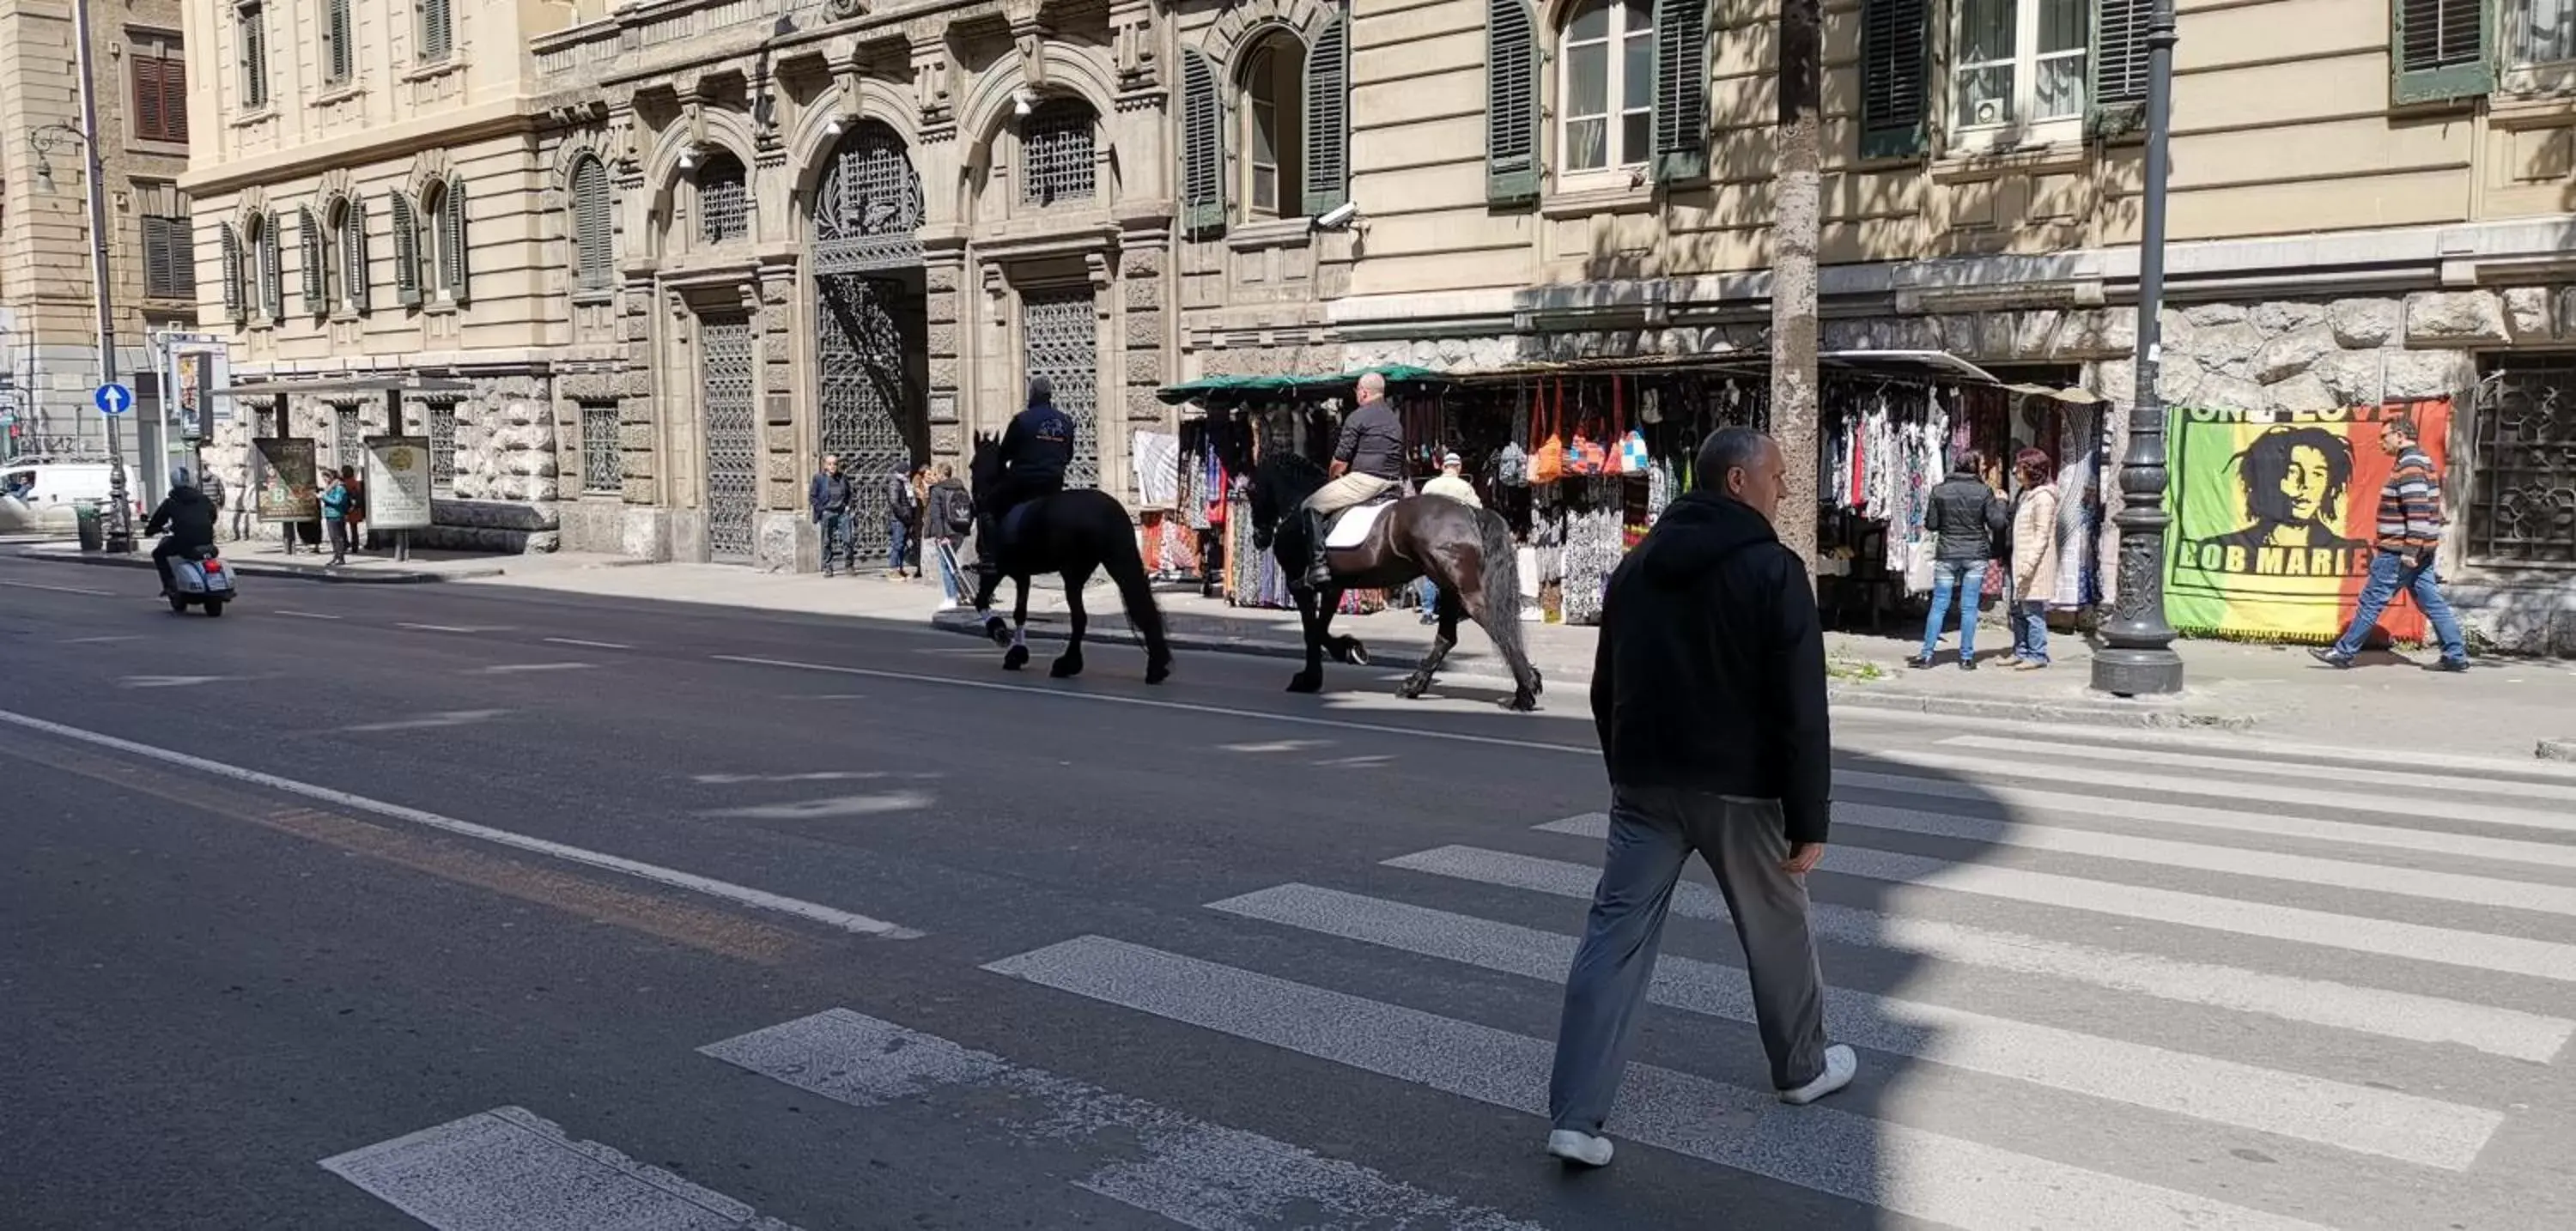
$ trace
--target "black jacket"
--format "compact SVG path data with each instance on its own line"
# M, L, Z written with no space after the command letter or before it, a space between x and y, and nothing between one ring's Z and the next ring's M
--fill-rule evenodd
M1371 475L1395 483L1401 483L1406 476L1402 422L1385 399L1359 405L1343 422L1332 458L1347 464L1352 473Z
M1997 495L1972 471L1958 470L1932 489L1926 512L1925 529L1937 535L1935 559L1943 563L1982 562L1997 558L1998 531L2002 528L2003 504Z
M839 474L817 473L809 483L809 507L814 521L821 522L828 514L846 514L852 510L856 494L854 483L846 473Z
M961 481L951 478L934 483L929 492L929 515L924 529L926 535L945 538L962 538L971 533L975 511L969 491Z
M1020 478L1061 480L1073 461L1078 427L1071 417L1050 403L1037 403L1020 412L1007 427L998 452L1009 476Z
M206 547L215 543L216 507L199 489L192 485L174 488L149 517L144 533L147 537L161 534L166 528L178 545L184 547Z
M1710 492L1693 492L1676 501L1611 576L1605 598L1590 700L1610 779L1617 786L1663 787L1781 801L1791 842L1825 841L1831 791L1830 736L1822 630L1802 562L1777 539L1771 524L1749 506Z

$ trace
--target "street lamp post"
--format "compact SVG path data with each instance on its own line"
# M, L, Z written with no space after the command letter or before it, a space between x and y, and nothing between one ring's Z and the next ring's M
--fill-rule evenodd
M2177 38L2174 0L2154 0L2148 29L2149 77L2146 104L2147 135L2136 344L2134 401L2120 474L2122 507L2113 519L2120 532L2117 592L2111 619L2100 628L2106 647L2094 657L2091 687L2121 697L2176 693L2183 687L2183 662L2171 647L2176 635L2165 618L2163 587L2165 530L2171 520L2162 507L2168 484L2165 408L2158 393L2170 126L2173 47Z
M82 144L85 162L85 185L92 244L92 265L96 299L100 384L117 383L110 244L101 158L95 136L98 126L89 0L75 0L73 9L83 126L77 131L58 125L46 125L29 134L29 143L35 151L40 175L46 175L45 156L51 145L46 135L53 132ZM106 524L105 547L109 552L132 552L134 543L128 480L122 449L120 415L105 415L110 463L110 508Z

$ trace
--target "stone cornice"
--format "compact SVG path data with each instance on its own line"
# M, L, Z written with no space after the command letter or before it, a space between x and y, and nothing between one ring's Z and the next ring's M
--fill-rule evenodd
M343 167L398 160L424 148L453 146L502 135L530 132L545 126L545 112L531 96L479 105L402 124L370 129L353 135L305 143L270 152L227 159L219 164L189 170L179 181L180 190L199 197Z

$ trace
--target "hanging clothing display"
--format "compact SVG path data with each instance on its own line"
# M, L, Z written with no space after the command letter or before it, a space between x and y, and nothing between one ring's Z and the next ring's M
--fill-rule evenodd
M1138 428L1133 434L1132 449L1138 505L1143 508L1158 509L1175 507L1180 501L1181 469L1181 441L1179 435Z

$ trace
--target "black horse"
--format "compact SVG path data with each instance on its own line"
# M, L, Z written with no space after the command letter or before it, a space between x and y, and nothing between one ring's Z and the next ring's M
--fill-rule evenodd
M1398 687L1399 697L1420 697L1455 644L1461 616L1481 626L1510 667L1516 688L1508 706L1521 712L1534 709L1544 684L1522 647L1516 549L1507 523L1499 514L1437 495L1395 500L1356 547L1327 553L1334 584L1320 594L1295 586L1306 647L1306 666L1289 683L1290 692L1320 692L1323 655L1328 649L1337 661L1368 666L1366 648L1355 638L1329 633L1344 590L1361 588L1395 589L1428 575L1439 588L1437 637L1415 671ZM1285 451L1271 454L1255 468L1250 494L1255 546L1270 549L1289 574L1302 576L1310 559L1305 518L1294 514L1327 479L1321 468L1303 456Z
M1030 659L1025 638L1030 577L1038 573L1057 573L1063 580L1070 621L1069 645L1051 667L1053 678L1069 678L1083 671L1082 647L1087 621L1082 592L1095 569L1106 569L1120 592L1129 622L1144 642L1147 654L1146 682L1158 685L1170 676L1172 661L1159 608L1153 596L1132 520L1113 495L1094 489L1069 489L1034 501L1020 517L1016 537L999 553L989 547L990 532L1006 511L981 506L982 496L997 487L1002 471L998 437L978 433L969 469L980 512L977 552L981 566L974 604L995 644L1007 646L1004 668L1017 671ZM1005 575L1017 584L1015 612L1009 625L990 609L992 601Z

